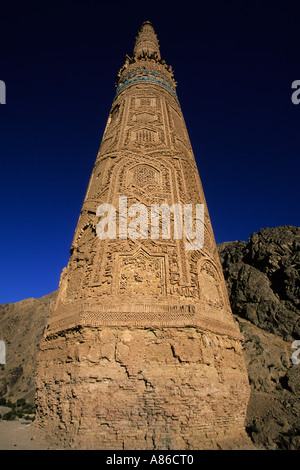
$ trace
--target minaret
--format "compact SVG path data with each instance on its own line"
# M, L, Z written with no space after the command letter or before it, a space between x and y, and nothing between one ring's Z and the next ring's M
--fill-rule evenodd
M37 416L35 424L49 439L77 448L124 449L194 449L239 448L249 444L244 428L245 415L250 392L245 364L243 358L240 332L233 318L204 195L195 160L177 95L173 71L161 57L158 40L151 23L147 21L140 28L131 57L127 56L117 78L116 92L75 232L68 265L62 272L55 309L45 331L39 354L37 373ZM185 207L191 215L192 235L184 224L177 228ZM169 221L170 230L165 230L164 222Z

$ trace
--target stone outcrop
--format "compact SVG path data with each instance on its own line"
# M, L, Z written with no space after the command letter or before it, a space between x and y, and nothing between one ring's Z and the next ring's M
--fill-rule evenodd
M19 398L23 398L33 405L35 394L35 389L34 372L36 368L36 358L40 343L46 323L52 312L57 294L54 292L39 299L29 298L16 303L8 303L0 306L0 340L4 340L6 352L6 365L0 365L0 398L4 397L14 402Z
M300 263L300 228L291 226L283 226L275 228L266 228L252 234L248 242L239 241L221 243L218 247L233 313L239 317L247 319L256 326L279 336L286 340L291 341L300 337L300 319L299 315L300 297L299 269Z
M246 426L253 441L266 448L285 449L300 449L300 428L299 424L300 408L300 365L291 361L292 354L296 351L292 347L293 340L299 340L299 303L300 229L292 226L282 226L275 228L267 228L252 234L247 243L242 241L221 243L218 248L232 308L245 339L243 346L251 388L251 395L248 407Z

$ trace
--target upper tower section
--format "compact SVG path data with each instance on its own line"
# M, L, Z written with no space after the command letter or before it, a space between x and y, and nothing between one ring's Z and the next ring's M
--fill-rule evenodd
M157 59L161 59L159 47L159 42L157 38L156 34L152 25L149 21L145 21L142 25L140 29L136 38L135 46L133 52L133 56L138 59L144 56L157 57Z
M167 65L165 61L161 57L159 46L159 42L153 27L149 21L145 21L142 25L137 35L132 57L126 55L124 64L118 74L116 86L116 97L126 88L139 84L157 85L166 89L177 99L176 90L176 84L173 72L172 67Z

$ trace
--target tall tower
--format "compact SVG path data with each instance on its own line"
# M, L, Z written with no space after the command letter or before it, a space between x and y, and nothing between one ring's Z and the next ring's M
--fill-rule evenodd
M62 272L55 310L46 328L39 353L37 375L37 416L35 425L53 440L75 448L125 449L196 449L237 448L248 444L244 423L249 393L248 378L243 358L240 332L233 318L204 195L177 94L173 71L161 57L158 40L151 23L145 22L140 28L131 57L127 56L118 76L116 92L74 236L68 266ZM158 217L162 217L164 207L186 206L192 208L204 205L204 245L189 249L190 236L185 231L175 232L176 213L170 210L171 232L163 234L162 220L160 229L153 233L152 206L158 208ZM114 236L103 235L104 220ZM108 213L112 206L115 210L109 218ZM198 224L193 212L193 225Z

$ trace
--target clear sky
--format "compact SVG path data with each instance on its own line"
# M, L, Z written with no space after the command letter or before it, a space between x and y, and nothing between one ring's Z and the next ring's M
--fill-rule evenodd
M145 20L151 21L159 38L162 56L173 68L178 85L177 92L187 126L205 193L217 243L234 240L247 240L251 233L263 228L284 225L299 225L299 195L300 107L291 102L291 83L300 78L299 16L300 8L296 2L271 1L119 2L54 0L39 2L1 2L1 45L0 78L6 84L7 104L0 106L0 157L1 161L0 304L44 295L57 289L61 270L68 263L69 251L88 183L115 92L116 75L123 62L125 54L131 55L137 30Z

